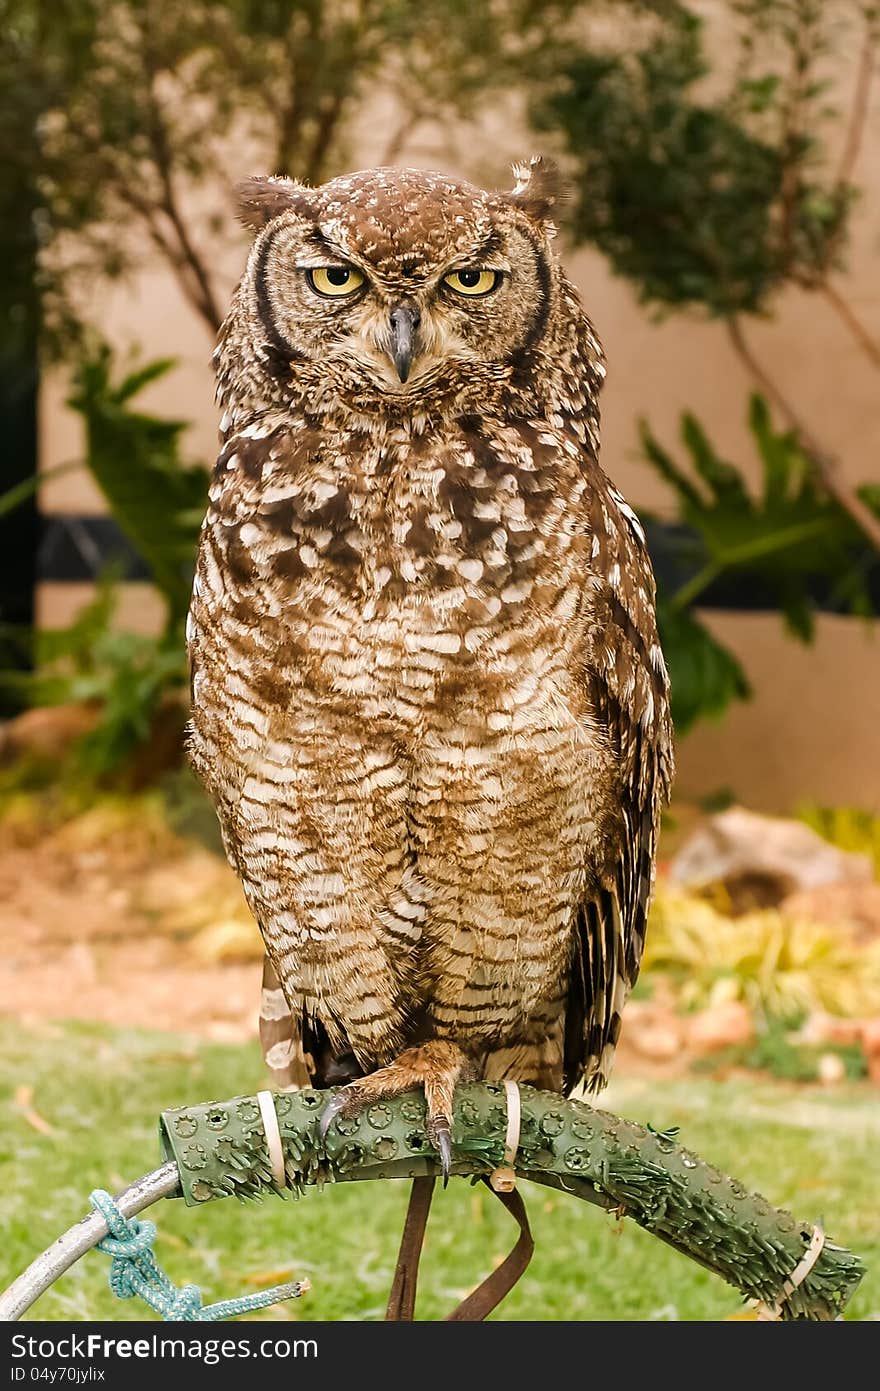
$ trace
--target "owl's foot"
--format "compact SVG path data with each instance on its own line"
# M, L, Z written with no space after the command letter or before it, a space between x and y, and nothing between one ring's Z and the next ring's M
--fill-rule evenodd
M320 1137L324 1138L336 1117L356 1114L365 1107L397 1096L420 1086L424 1089L427 1105L426 1134L440 1155L444 1186L448 1181L452 1161L451 1120L455 1087L463 1075L470 1072L472 1065L456 1045L447 1041L433 1040L405 1050L388 1065L342 1088L324 1110L319 1125Z

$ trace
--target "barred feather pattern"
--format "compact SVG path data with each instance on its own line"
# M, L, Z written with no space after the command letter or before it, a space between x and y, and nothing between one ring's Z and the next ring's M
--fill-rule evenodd
M486 1079L508 1077L558 1089L603 1085L610 1068L624 1003L640 969L659 815L673 772L667 677L655 630L653 578L639 521L598 465L598 394L605 368L597 336L552 251L547 170L531 206L525 174L512 195L489 194L438 175L379 169L310 190L278 180L244 199L258 235L216 352L222 442L201 539L188 631L193 699L191 758L215 802L229 855L266 943L261 1037L278 1088L343 1081L386 1063L404 1046L436 1037L455 1041ZM330 311L312 323L288 268L322 242L365 272L389 305L404 292L423 305L424 370L402 391L378 364L383 341L365 302L342 336ZM445 267L478 254L503 257L513 288L475 328L431 293Z

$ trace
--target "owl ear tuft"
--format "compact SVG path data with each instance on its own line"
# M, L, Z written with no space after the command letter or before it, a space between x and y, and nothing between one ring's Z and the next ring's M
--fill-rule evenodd
M537 154L527 162L517 162L512 166L516 184L508 198L531 218L542 223L548 221L563 195L562 177L556 163Z
M239 221L253 230L258 231L284 212L294 210L311 215L312 211L308 203L306 186L295 180L282 176L254 176L239 182L235 188Z

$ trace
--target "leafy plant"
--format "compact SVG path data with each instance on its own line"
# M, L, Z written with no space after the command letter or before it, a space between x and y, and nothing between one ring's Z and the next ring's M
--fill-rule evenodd
M115 383L111 350L105 345L82 362L74 376L74 390L69 403L85 418L86 448L84 463L106 498L114 518L148 566L166 607L166 624L158 637L119 630L115 622L118 569L105 572L96 596L66 631L31 634L34 670L3 672L3 686L24 693L31 704L83 703L94 706L97 716L95 727L78 741L75 764L93 778L104 778L126 765L134 752L154 736L158 714L167 697L181 705L188 677L182 625L189 603L196 546L207 493L208 472L202 465L185 463L180 454L180 437L186 423L132 410L130 403L146 386L162 377L173 365L170 359L157 360L128 372ZM13 493L10 507L16 503L20 489Z
M761 489L752 497L739 471L720 457L696 418L686 413L681 431L690 467L680 467L643 424L642 443L649 460L675 493L683 528L671 541L673 574L657 598L661 635L672 675L673 710L678 732L750 695L747 677L735 655L723 647L695 611L700 601L725 593L730 601L741 582L759 591L763 608L780 607L789 631L807 642L818 602L844 613L872 612L870 580L880 554L880 488L851 488L834 455L803 421L795 394L782 390L750 345L744 325L749 316L769 314L782 290L819 295L873 369L880 367L880 346L857 316L842 287L851 215L860 191L855 176L876 68L880 7L872 0L735 0L709 8L672 1L635 7L627 44L597 28L569 50L551 83L530 102L534 122L563 136L574 192L568 221L575 240L593 243L657 314L700 312L724 326L730 345L762 393L751 398L750 426L761 464ZM774 428L767 401L786 428Z
M670 674L673 723L680 737L702 718L719 718L733 701L749 699L752 689L737 657L721 644L692 611L676 607L661 591L657 593L657 618L661 644Z
M789 427L797 428L808 465L880 552L880 521L849 484L832 450L807 426L795 392L782 389L751 346L743 325L749 316L769 314L782 290L819 296L873 370L880 368L880 345L850 302L840 276L845 272L851 215L860 193L855 174L867 121L880 32L880 7L875 0L728 0L724 5L669 4L642 7L628 45L608 44L601 33L570 48L553 83L531 101L536 124L560 132L568 151L575 192L569 221L576 240L593 243L643 300L661 314L698 311L722 324L740 362Z
M871 857L875 868L875 877L880 881L880 817L861 808L847 807L826 807L813 804L806 804L797 809L796 814L824 838L841 849Z
M868 1069L864 1052L859 1045L813 1044L800 1043L793 1037L784 1022L771 1017L758 1032L754 1042L735 1051L739 1055L727 1059L752 1069L770 1072L774 1076L791 1081L815 1081L819 1078L822 1058L831 1054L841 1060L847 1080L858 1080L866 1076Z
M717 317L759 311L787 278L814 282L836 258L855 190L850 183L824 168L822 139L833 116L829 87L817 70L831 43L831 21L816 0L763 0L727 5L735 57L724 76L710 62L704 18L685 5L669 5L664 25L650 25L630 53L573 50L554 90L535 106L538 123L560 128L575 157L579 174L572 223L576 235L597 245L618 272L634 282L644 300L669 308L698 305ZM793 71L785 66L790 54L796 59Z
M297 0L192 0L183 8L146 0L59 0L49 9L38 0L0 0L0 61L9 77L0 88L0 137L17 196L35 204L43 253L38 275L42 341L66 359L91 311L85 287L96 277L117 277L143 265L144 254L158 257L175 278L183 300L214 337L221 319L224 293L217 252L220 234L239 236L229 212L229 184L246 172L290 174L313 184L344 168L366 99L379 92L387 115L377 129L367 163L393 164L415 129L452 124L513 87L536 81L554 55L565 50L578 21L576 0L546 0L539 8L519 0ZM230 140L249 150L250 169L229 175ZM613 0L613 7L625 12L629 0Z
M671 568L679 574L679 584L661 594L657 605L661 636L672 676L674 718L681 733L703 715L719 715L732 700L748 698L750 687L738 662L708 631L693 611L712 589L725 585L728 593L743 581L761 594L763 606L780 611L791 634L808 643L813 637L815 612L820 599L829 608L866 617L874 614L870 579L880 571L880 556L866 547L859 528L836 499L827 495L818 482L795 432L775 430L766 401L757 393L750 398L749 425L762 473L758 490L751 493L741 472L718 454L700 423L688 412L682 416L681 439L689 457L687 467L678 464L643 421L640 437L647 460L674 493L683 528L671 534ZM880 488L869 484L858 490L864 504L880 515Z
M166 603L169 631L180 625L188 609L195 552L207 492L208 472L201 464L185 464L180 455L180 437L187 424L131 410L128 404L142 389L167 373L174 364L173 359L160 359L133 370L114 386L112 379L113 353L106 345L79 366L74 379L75 389L68 403L83 416L86 427L86 464L107 499L116 520L150 568L154 580Z
M868 1068L863 1049L858 1045L823 1044L819 1045L799 1042L785 1021L771 1016L758 1028L755 1039L750 1043L732 1046L709 1056L696 1059L692 1065L697 1072L723 1073L733 1067L765 1072L788 1082L815 1082L820 1079L823 1058L833 1054L843 1064L844 1076L852 1082L867 1076Z
M817 1009L841 1016L868 1016L880 1012L880 944L856 945L844 925L830 925L768 909L730 918L704 900L662 884L654 901L643 966L648 972L668 974L677 985L683 1005L699 1009L737 999L792 1026L808 1013Z
M94 600L83 608L68 629L41 631L36 636L36 664L33 673L4 673L5 685L16 684L32 705L82 703L95 707L96 724L76 742L73 769L93 779L103 779L123 768L133 753L150 739L160 705L165 697L183 697L187 678L185 651L176 632L152 636L117 630L113 623L118 594L113 573L103 577Z

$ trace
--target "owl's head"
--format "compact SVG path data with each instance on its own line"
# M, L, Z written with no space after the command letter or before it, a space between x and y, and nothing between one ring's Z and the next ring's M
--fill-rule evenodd
M279 388L285 382L307 389L316 406L419 412L431 398L461 393L471 383L507 380L523 369L547 333L553 299L558 290L558 269L549 245L554 231L550 218L557 190L556 169L538 157L515 168L516 186L508 193L490 193L438 173L384 167L348 175L312 189L287 178L251 178L238 187L240 215L257 234L233 312L239 342L248 339Z

